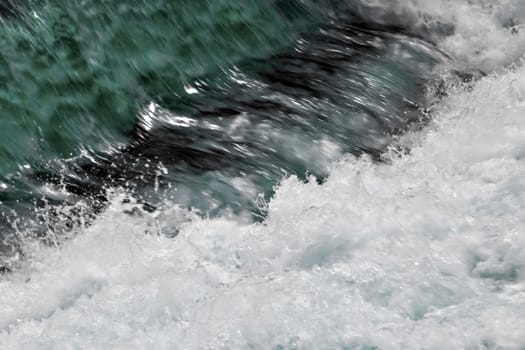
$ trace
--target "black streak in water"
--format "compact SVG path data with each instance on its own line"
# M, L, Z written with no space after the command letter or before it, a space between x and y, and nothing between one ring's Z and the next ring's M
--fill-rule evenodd
M108 186L138 187L152 185L154 180L158 175L157 164L170 165L181 164L190 168L197 173L206 171L215 170L243 161L243 155L233 152L234 141L218 139L219 147L201 147L201 141L206 141L199 134L182 135L167 125L162 125L147 131L140 123L131 135L131 145L122 149L116 154L97 157L96 161L73 165L74 177L67 178L65 182L63 176L53 176L43 173L37 175L47 182L65 183L67 190L82 197L91 197L104 202L103 189ZM391 31L399 31L400 28L386 28L386 32L369 25L360 27L353 25L332 25L324 28L318 33L308 38L307 49L298 48L271 56L267 59L248 63L255 68L255 75L268 86L269 91L297 98L331 99L334 93L328 88L334 76L339 73L343 65L365 55L373 55L378 49L371 43L374 38L380 38ZM205 118L231 118L241 114L252 115L256 113L283 118L300 113L276 99L243 93L239 94L239 86L231 86L229 91L213 90L200 92L198 98L184 97L166 97L159 100L164 106L178 108L184 106L190 118L197 120ZM378 161L383 150L356 143L350 151L356 155L367 153ZM385 133L399 133L406 125L390 125L385 122L371 110L364 111L376 120ZM418 114L418 106L407 103L405 107L409 113ZM415 121L415 117L407 117L407 123ZM283 123L293 123L292 119Z

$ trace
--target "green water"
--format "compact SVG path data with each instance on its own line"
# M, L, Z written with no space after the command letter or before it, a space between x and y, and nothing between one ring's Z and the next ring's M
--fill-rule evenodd
M300 32L310 25L313 8L299 7L293 2L207 0L137 0L124 2L91 0L54 0L50 1L33 1L21 10L21 17L5 19L0 24L0 162L0 175L10 174L20 166L42 163L50 159L74 156L83 148L99 150L125 143L127 134L134 126L139 108L159 95L177 94L192 77L204 75L249 57L262 57L290 45Z
M17 256L19 237L44 239L92 221L108 202L106 190L121 188L148 210L176 204L206 216L241 215L258 220L265 218L265 202L274 194L274 186L291 174L305 180L310 174L323 181L332 163L346 154L368 154L378 160L395 136L420 119L421 107L425 105L423 87L432 76L432 67L442 58L429 44L398 29L355 20L353 2L332 0L246 0L238 3L228 0L137 0L122 2L91 0L27 1L13 15L0 20L0 203L0 255ZM176 225L165 229L169 234L177 232Z

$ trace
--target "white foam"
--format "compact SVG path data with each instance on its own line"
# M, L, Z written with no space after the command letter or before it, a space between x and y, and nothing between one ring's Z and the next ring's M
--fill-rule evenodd
M180 233L174 240L157 234L182 214L175 208L158 214L125 215L119 196L95 223L58 247L37 249L29 267L0 280L0 343L2 349L96 348L100 349L247 348L394 348L427 349L524 347L525 341L525 67L501 68L523 55L522 37L491 29L505 13L496 6L490 11L483 1L465 3L441 1L434 6L444 14L465 7L456 14L458 33L440 44L465 64L495 71L475 84L472 90L457 88L435 109L432 124L419 134L409 155L397 156L392 152L390 164L377 164L365 159L349 158L337 164L325 184L303 183L293 178L284 180L270 204L268 220L261 224L244 224L232 218L198 219L180 225ZM508 49L501 58L493 51L494 43ZM477 35L465 21L482 24ZM478 45L481 54L472 58L468 52ZM499 6L517 6L517 1L500 1ZM492 42L481 42L483 31ZM489 35L501 33L501 42ZM419 7L431 12L430 3Z
M451 55L462 68L479 69L487 73L507 67L521 58L525 49L525 7L522 0L469 0L395 0L389 1L377 0L359 2L358 6L365 16L381 22L395 24L400 23L413 25L416 32L421 32L427 29L438 34L440 26L444 31L454 27L453 35L444 37L440 35L433 35L439 48Z

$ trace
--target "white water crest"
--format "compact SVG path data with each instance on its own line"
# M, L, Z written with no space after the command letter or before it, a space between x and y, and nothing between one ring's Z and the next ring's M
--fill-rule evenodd
M525 68L520 60L525 51L525 6L518 1L444 1L388 1L388 11L413 14L414 22L435 21L454 23L457 32L437 44L453 57L456 64L490 73L470 86L449 86L448 96L432 109L432 122L422 130L404 137L411 150L405 155L392 150L385 163L349 157L334 165L326 182L320 186L314 179L306 184L294 178L284 179L268 206L268 217L263 223L251 224L229 217L176 222L182 215L192 216L174 207L161 212L125 214L121 196L117 194L109 208L90 226L57 247L34 247L27 267L0 279L0 349L200 349L204 348L347 349L517 349L525 347ZM173 239L159 233L178 224L179 234ZM383 2L375 1L370 6L387 11Z

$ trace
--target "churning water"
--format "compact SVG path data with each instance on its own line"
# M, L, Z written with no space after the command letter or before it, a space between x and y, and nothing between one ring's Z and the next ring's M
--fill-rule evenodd
M2 5L0 31L0 159L2 226L2 275L0 279L0 344L2 349L171 349L176 348L369 349L410 348L520 349L525 345L525 69L521 64L525 49L525 6L519 0L491 1L486 0L308 1L132 1L126 4L94 1L28 1L17 6Z

